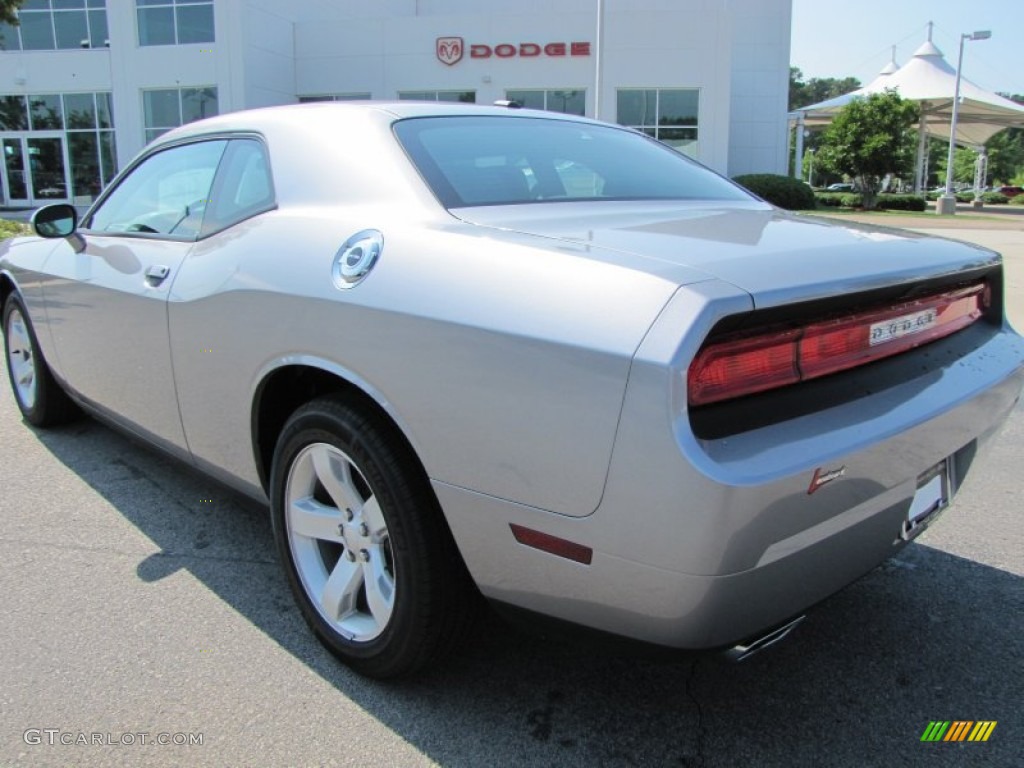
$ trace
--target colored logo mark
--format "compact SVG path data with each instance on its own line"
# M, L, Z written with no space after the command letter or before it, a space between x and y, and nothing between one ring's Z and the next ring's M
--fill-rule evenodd
M939 741L956 742L970 741L975 742L988 741L998 721L933 721L928 724L920 740L924 742L935 742Z

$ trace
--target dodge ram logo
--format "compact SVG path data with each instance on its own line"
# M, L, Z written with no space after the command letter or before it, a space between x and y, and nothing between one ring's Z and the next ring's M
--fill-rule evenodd
M464 50L464 45L462 37L442 37L436 39L436 54L438 59L443 63L450 66L455 64L462 59Z

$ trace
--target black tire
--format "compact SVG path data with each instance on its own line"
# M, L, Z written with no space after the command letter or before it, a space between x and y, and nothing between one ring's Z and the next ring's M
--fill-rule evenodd
M3 329L7 370L14 398L25 420L36 427L49 427L65 423L77 417L80 412L55 379L44 358L23 300L18 294L13 293L7 298L3 308Z
M469 630L481 599L465 568L426 476L408 445L386 419L339 397L322 397L299 408L287 422L276 445L271 474L271 509L276 543L291 588L304 617L319 640L342 661L364 675L381 679L413 674L452 650Z

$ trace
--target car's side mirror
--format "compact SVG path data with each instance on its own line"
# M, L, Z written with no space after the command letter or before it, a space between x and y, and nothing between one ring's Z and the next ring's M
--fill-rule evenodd
M77 227L77 211L72 205L59 203L45 206L34 212L31 218L31 226L37 235L44 238L63 238L72 235Z
M34 212L30 221L32 229L39 237L51 239L58 238L68 238L76 252L81 252L85 246L84 240L77 234L78 216L77 211L71 204L57 203L42 207Z

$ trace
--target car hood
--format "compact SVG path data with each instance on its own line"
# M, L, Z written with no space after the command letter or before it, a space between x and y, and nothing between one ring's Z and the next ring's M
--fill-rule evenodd
M699 271L728 282L751 294L757 307L767 307L919 280L998 264L999 254L976 246L905 231L793 214L759 203L600 203L556 203L466 208L452 211L459 219L478 226L580 244L609 253L629 254L628 265L647 264L650 271L665 276L667 264Z

